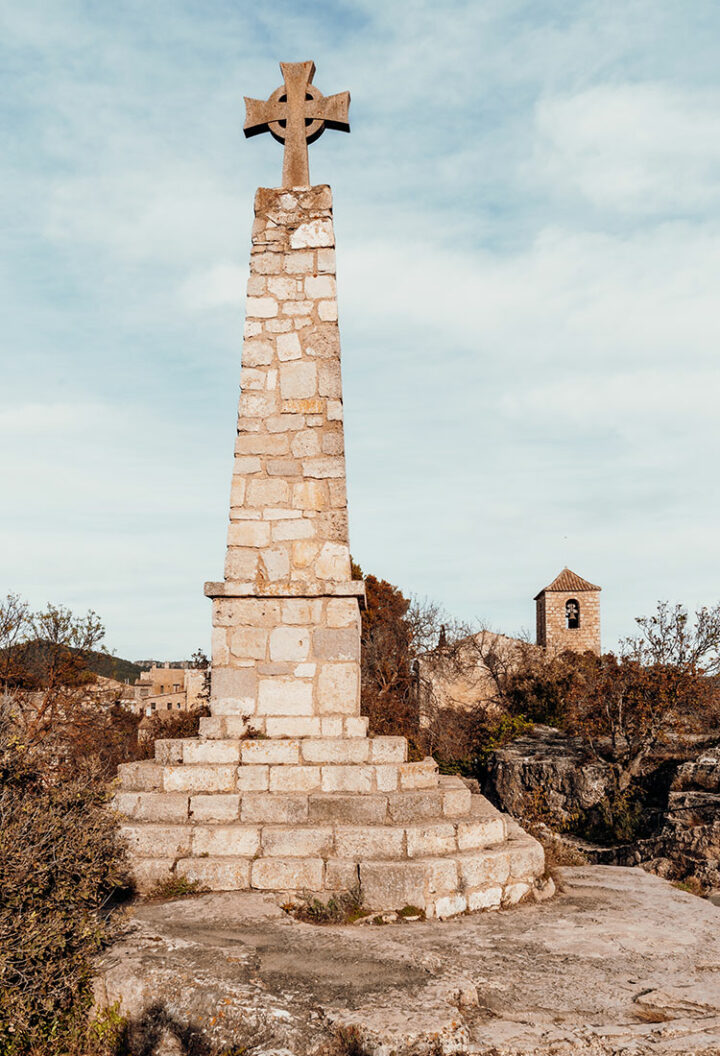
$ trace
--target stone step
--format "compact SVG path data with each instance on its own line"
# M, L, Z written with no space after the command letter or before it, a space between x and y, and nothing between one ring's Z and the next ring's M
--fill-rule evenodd
M458 819L440 818L432 822L408 824L350 825L337 823L315 824L309 821L300 824L248 823L237 820L222 824L201 822L195 819L163 824L148 822L125 823L120 830L134 858L239 857L336 858L346 860L399 860L462 854L502 843L506 832L502 817L496 819L480 822L472 818Z
M250 834L236 839L235 849L244 853L216 855L212 839L204 840L202 856L182 855L186 845L181 840L172 845L175 850L170 854L167 839L156 845L156 857L136 858L134 862L135 875L141 890L149 890L157 881L172 875L183 876L210 890L235 890L250 889L282 893L290 897L312 892L322 895L352 888L359 884L365 908L369 910L400 909L409 904L424 909L427 915L445 918L470 910L485 909L514 904L529 893L544 873L544 856L541 846L530 837L515 838L470 854L429 855L412 859L392 860L384 858L355 860L351 858L329 857L318 852L302 857L282 855L284 836L275 836L277 854L259 857L246 853L256 840L251 828ZM315 838L315 847L325 849L325 835L321 830Z
M459 818L496 820L503 817L480 796L472 796L468 788L445 787L441 785L438 789L364 794L315 792L302 794L283 794L267 792L222 792L210 793L164 792L160 790L118 792L115 798L115 810L133 820L153 822L230 822L235 821L284 824L329 823L364 825L397 824ZM490 811L478 812L474 800L482 800Z
M294 739L218 739L195 738L155 741L155 761L165 764L226 763L288 765L348 764L371 763L379 764L405 762L407 758L407 740L402 737L351 738L329 737Z
M438 788L437 763L429 757L421 762L341 764L319 762L310 764L246 764L211 762L181 763L177 764L152 761L121 764L117 769L122 791L153 791L198 793L207 792L219 793L267 791L281 793L350 792L362 794L432 788Z
M249 734L258 734L271 738L332 737L343 737L354 738L367 736L369 719L365 716L331 715L319 716L258 716L246 717L238 715L224 715L214 714L200 719L199 732L202 737L216 739L243 737Z

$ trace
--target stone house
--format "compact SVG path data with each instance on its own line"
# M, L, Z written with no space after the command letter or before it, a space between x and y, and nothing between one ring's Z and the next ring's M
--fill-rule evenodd
M187 711L202 705L206 699L206 671L188 666L167 664L154 664L146 671L142 672L138 680L132 688L134 695L134 711L147 717L168 712Z

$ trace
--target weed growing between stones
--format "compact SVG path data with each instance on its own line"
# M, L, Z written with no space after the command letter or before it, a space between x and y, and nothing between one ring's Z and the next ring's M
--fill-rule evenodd
M190 880L183 876L173 876L158 882L148 896L146 900L168 900L185 898L205 893L208 889L201 886L198 880Z
M325 902L310 893L305 893L299 903L287 903L283 908L298 920L315 924L345 924L352 923L363 915L362 902L362 894L358 885L349 890L332 896Z

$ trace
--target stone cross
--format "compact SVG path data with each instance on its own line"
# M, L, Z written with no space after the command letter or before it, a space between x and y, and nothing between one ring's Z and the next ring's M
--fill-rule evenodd
M310 186L307 144L319 137L326 127L349 132L348 113L350 94L345 91L325 98L311 82L315 72L315 64L311 61L296 63L280 63L285 83L274 91L266 102L245 97L246 115L244 130L246 138L269 130L273 137L285 145L284 152L282 187Z

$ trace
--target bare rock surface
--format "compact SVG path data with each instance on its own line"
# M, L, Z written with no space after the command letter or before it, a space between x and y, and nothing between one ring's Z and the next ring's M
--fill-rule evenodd
M213 1052L229 1048L258 1056L329 1056L346 1053L397 1056L462 1053L472 1056L558 1056L567 1054L631 1056L718 1056L720 1050L720 918L718 908L636 868L595 866L561 870L563 890L550 902L522 904L510 910L466 915L444 922L395 923L387 925L313 926L288 918L272 895L240 892L208 895L183 901L138 904L131 910L125 937L105 954L97 974L98 1003L121 1001L123 1012L136 1024L144 1024L158 1044L142 1052Z

